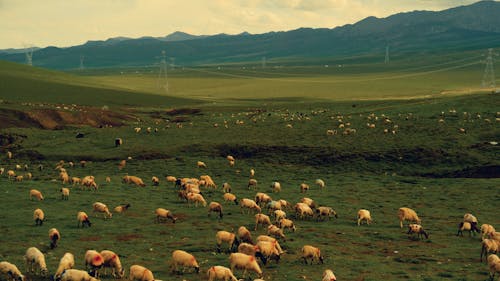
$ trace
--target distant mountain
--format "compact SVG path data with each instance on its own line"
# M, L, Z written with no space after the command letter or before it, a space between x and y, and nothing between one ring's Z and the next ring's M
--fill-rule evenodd
M260 61L265 56L269 62L276 58L306 60L328 57L333 58L361 55L383 54L389 44L392 53L444 53L453 50L472 50L500 46L500 3L495 1L481 1L471 5L458 7L437 12L427 11L417 11L397 14L384 18L368 17L356 23L330 29L326 28L302 28L285 32L272 32L254 35L244 32L237 35L218 34L211 36L193 36L179 31L162 38L145 37L137 39L121 38L114 38L103 41L90 41L83 45L66 48L50 47L38 50L33 55L33 63L37 66L60 69L70 69L78 67L80 55L85 55L85 67L141 66L157 64L159 54L165 49L168 57L175 57L176 64L185 65L193 65L236 62ZM25 59L23 54L0 54L0 59L21 62Z
M27 48L16 49L14 48L10 48L8 49L0 49L0 54L16 54L25 53L27 49ZM30 48L34 51L41 49L37 47L32 47L34 48Z

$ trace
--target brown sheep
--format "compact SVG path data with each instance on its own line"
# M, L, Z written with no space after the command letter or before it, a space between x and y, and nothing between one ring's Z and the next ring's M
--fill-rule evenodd
M219 218L222 219L223 215L222 206L220 203L216 202L210 202L208 209L208 215L209 217L211 213L214 212L219 214Z

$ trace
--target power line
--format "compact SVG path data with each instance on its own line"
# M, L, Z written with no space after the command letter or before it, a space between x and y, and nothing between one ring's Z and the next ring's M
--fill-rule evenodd
M495 76L494 69L494 56L498 56L498 54L494 53L492 48L491 48L489 49L488 50L488 54L485 63L486 65L482 81L482 87L485 88L495 88L496 86Z
M164 51L162 51L162 55L161 56L159 73L158 80L158 88L164 90L167 94L169 90L168 85L167 67L166 56L166 52Z
M27 65L31 66L33 65L32 61L33 53L33 47L31 46L25 46L26 63Z

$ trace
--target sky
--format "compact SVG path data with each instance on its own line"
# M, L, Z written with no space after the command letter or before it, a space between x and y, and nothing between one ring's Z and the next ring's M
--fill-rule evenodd
M462 5L472 4L478 0L0 0L0 49L21 48L28 46L44 47L49 46L65 47L83 44L89 40L101 40L121 36L135 38L146 36L161 37L176 31L181 31L196 35L211 35L220 33L237 34L244 31L254 34L276 31L287 31L302 27L321 28L330 28L356 22L369 16L384 17L397 13L418 10L441 10Z

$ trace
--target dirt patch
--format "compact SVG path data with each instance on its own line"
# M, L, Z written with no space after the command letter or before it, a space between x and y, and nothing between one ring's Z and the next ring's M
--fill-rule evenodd
M199 114L201 113L201 109L195 108L182 108L178 109L172 109L168 110L165 112L166 114L171 116L182 115L194 115Z
M116 238L119 241L129 241L138 239L143 237L142 235L138 234L124 234L122 235L117 235Z
M85 237L81 237L80 236L79 241L97 241L101 240L101 236L86 236Z

